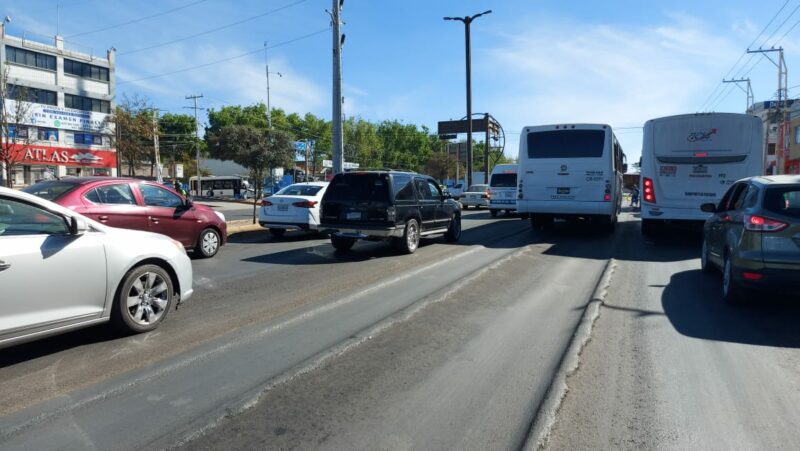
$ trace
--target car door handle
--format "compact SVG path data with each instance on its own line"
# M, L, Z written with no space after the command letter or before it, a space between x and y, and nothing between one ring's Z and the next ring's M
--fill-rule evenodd
M159 219L155 217L149 217L149 220L154 223L158 223L159 221Z
M108 216L104 215L102 215L98 217L98 220L101 221L106 221L108 220Z
M0 261L0 271L3 271L10 268L11 266L12 265L1 260Z

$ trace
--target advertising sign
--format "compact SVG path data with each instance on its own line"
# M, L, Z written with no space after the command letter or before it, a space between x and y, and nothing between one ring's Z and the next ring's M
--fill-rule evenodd
M21 145L16 145L18 154L21 154L21 158L17 160L17 164L38 165L46 164L51 165L84 166L114 168L117 163L117 157L116 152L95 150L45 146L37 145L32 145L23 150Z
M113 124L109 123L109 114L79 110L55 106L30 103L26 103L25 107L29 110L25 122L28 125L59 129L83 131L108 132L113 129ZM16 101L12 100L6 100L9 110L8 116L13 117L16 106Z

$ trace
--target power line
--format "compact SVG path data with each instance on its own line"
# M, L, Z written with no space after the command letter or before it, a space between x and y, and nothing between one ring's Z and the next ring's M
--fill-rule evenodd
M259 18L273 14L300 4L305 2L308 0L300 0L293 3L250 17L205 31L183 37L162 43L136 49L124 52L120 52L119 55L126 55L169 45L212 33L239 25Z
M800 4L798 4L784 20L772 33L769 37L764 40L759 48L763 47L783 26L800 8ZM775 44L774 42L773 47Z
M140 78L136 79L118 82L117 85L142 81L166 76L189 71L214 65L255 54L260 53L264 51L264 47L234 56L198 65L163 73ZM330 31L330 27L295 38L272 45L271 45L266 48L270 49L282 46L315 36L316 35Z
M198 0L191 3L180 6L172 9L142 17L117 24L104 27L75 34L67 37L71 38L108 30L111 29L129 25L164 15L166 15L204 2L208 0Z
M758 40L783 10L790 1L786 0L785 2L762 29L756 37L747 46L748 49ZM747 53L746 51L741 54L737 60L724 76L723 79L727 78L731 74ZM721 81L701 105L699 109L702 111L704 106L709 103L709 102L719 88L724 85ZM751 61L754 55L748 61L745 66Z

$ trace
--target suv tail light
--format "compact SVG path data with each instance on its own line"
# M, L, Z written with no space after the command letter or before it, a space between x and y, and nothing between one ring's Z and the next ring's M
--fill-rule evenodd
M492 193L492 191L490 187L481 197L487 199L491 199Z
M786 223L771 219L756 215L744 215L744 225L745 229L750 231L771 232L776 232L782 230L789 225Z
M396 210L395 206L389 206L386 211L387 217L387 221L391 222L395 222L396 220Z
M263 207L272 206L273 204L269 201L265 199L264 198L261 202L261 206Z
M650 203L656 203L656 197L653 183L652 179L645 177L643 180L643 188L644 186L643 195L644 193L643 201Z
M315 207L318 202L317 201L303 200L305 201L301 201L292 203L293 206L301 208L311 208Z

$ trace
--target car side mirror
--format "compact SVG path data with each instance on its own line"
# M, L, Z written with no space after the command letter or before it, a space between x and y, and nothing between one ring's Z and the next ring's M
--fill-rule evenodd
M85 219L77 216L72 216L70 219L70 234L73 235L78 236L82 235L87 232L89 228L88 224Z
M190 208L193 207L193 203L191 199L187 198L184 198L184 205L186 208Z
M705 203L701 205L701 210L704 212L710 213L714 213L717 211L716 204L712 203Z
M446 191L443 193L444 199L453 199L453 195L448 191Z

